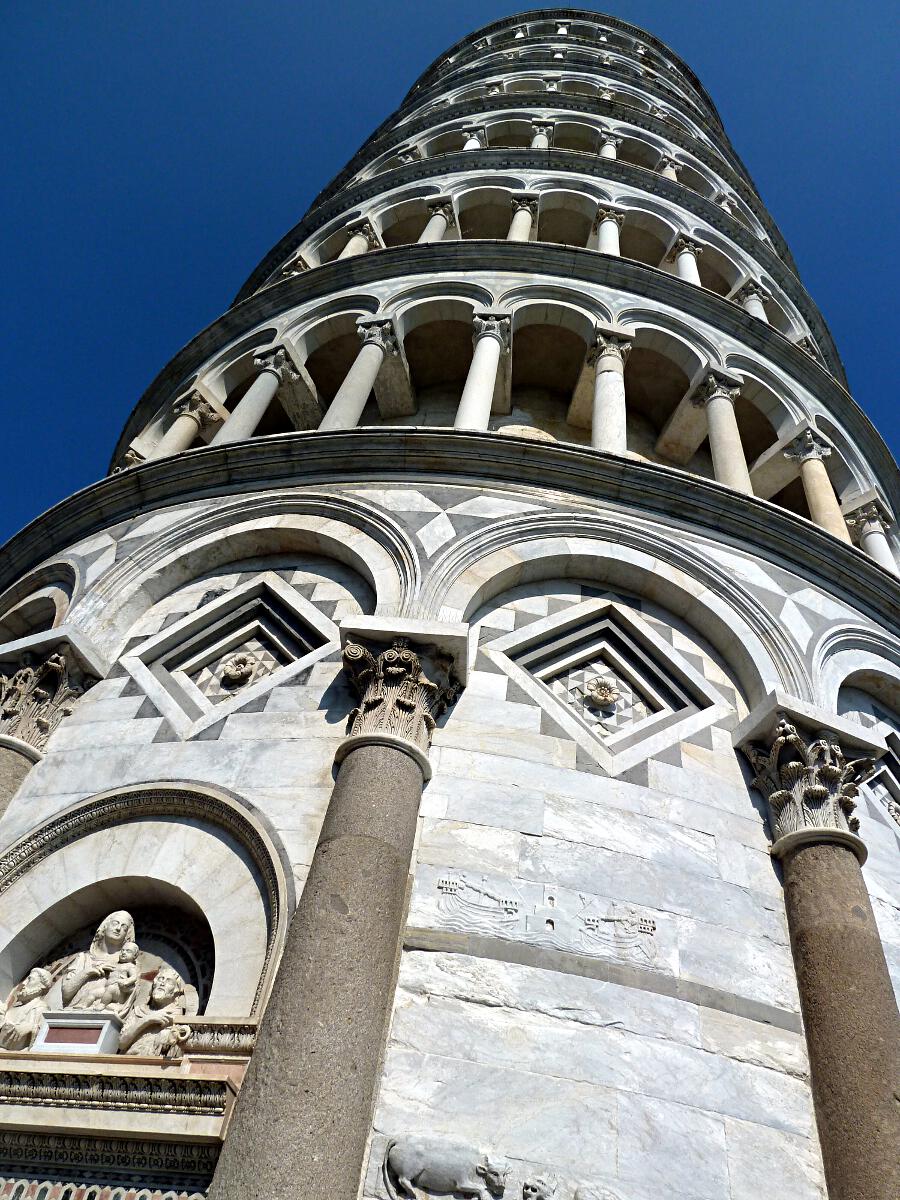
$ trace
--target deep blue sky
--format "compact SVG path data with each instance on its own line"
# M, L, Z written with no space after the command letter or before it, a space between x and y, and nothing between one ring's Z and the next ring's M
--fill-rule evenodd
M39 4L6 0L0 67L3 121L2 265L2 379L5 481L0 540L66 495L102 476L120 429L140 394L170 356L226 307L244 279L437 54L475 28L523 6L470 0L423 3L351 0L238 3L228 0ZM887 0L714 2L635 0L606 8L665 40L697 73L716 101L728 131L794 252L804 281L826 316L844 359L855 395L897 453L900 449L897 409L897 153L893 138L897 91L896 7Z

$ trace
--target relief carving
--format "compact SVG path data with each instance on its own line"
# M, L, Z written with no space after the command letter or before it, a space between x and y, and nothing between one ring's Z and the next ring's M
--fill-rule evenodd
M542 1174L525 1180L522 1190L522 1200L553 1200L557 1193L558 1182L552 1175Z
M485 1153L463 1143L421 1135L409 1135L388 1143L382 1167L384 1183L391 1200L419 1200L418 1187L440 1195L481 1200L488 1200L504 1196L509 1167L503 1160L493 1160Z
M3 1019L0 1025L0 1047L6 1050L21 1051L29 1049L35 1039L47 1006L46 996L53 982L51 972L36 966L23 981L14 988L3 1011Z
M40 750L63 718L71 713L75 702L93 682L85 677L66 648L50 652L43 659L33 654L23 655L21 668L9 675L0 674L0 732L17 738Z

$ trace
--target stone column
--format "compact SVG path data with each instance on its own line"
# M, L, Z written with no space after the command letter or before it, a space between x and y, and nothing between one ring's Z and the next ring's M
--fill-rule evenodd
M853 812L859 784L872 767L868 760L848 761L834 731L800 732L793 716L781 711L771 716L764 740L742 746L756 774L756 785L767 799L774 843L770 852L782 862L785 903L809 1057L814 1106L830 1200L895 1200L900 1194L900 1104L897 1093L900 1076L900 1020L885 957L861 869L866 853Z
M732 207L732 199L727 192L719 192L715 198L715 202L728 214L732 216L734 215Z
M706 411L708 435L715 476L718 482L748 495L753 495L752 487L734 409L734 405L740 393L740 380L711 370L691 401Z
M459 687L450 674L450 659L413 649L400 637L379 654L349 640L344 648L344 668L361 700L350 718L350 732L337 752L338 773L303 893L288 929L284 951L209 1194L210 1200L296 1200L317 1197L339 1200L357 1199L393 998L417 817L424 781L429 777L428 750L435 718L455 700Z
M321 432L355 428L358 424L383 362L386 355L399 353L399 347L392 320L376 318L360 320L358 324L358 333L362 340L362 345L352 365L317 430Z
M485 134L482 128L468 128L463 130L464 143L463 148L464 151L471 151L483 149L485 145Z
M489 427L490 416L501 354L509 349L510 319L508 315L488 312L475 313L473 319L474 330L473 334L474 352L455 419L454 428L463 429L485 430Z
M419 244L439 242L443 239L447 229L455 226L455 218L450 197L442 196L428 201L427 206L430 216L418 240Z
M877 498L852 507L846 517L846 525L857 534L860 547L877 563L895 575L900 574L886 532L887 527L891 524L891 514L885 505Z
M605 159L614 160L617 158L617 148L621 143L622 139L609 132L602 132L601 139L600 157Z
M595 374L591 436L592 448L624 456L627 450L626 419L626 400L624 380L624 365L631 348L631 336L626 334L612 334L598 331L594 344L589 352L589 361L595 362Z
M338 257L338 261L367 253L371 250L379 248L379 244L377 234L368 219L364 218L352 222L347 226L348 240Z
M532 122L533 135L530 148L534 150L544 150L549 148L554 126L554 122L536 122Z
M533 224L537 216L538 198L537 194L524 192L512 195L511 202L513 214L506 240L512 242L526 242L530 240Z
M678 172L680 165L675 159L669 156L664 156L660 158L657 168L662 176L673 181L678 181Z
M260 373L212 439L211 445L227 444L251 438L263 418L282 381L298 378L298 374L290 357L284 347L277 346L254 355L253 364Z
M176 415L166 432L148 456L148 460L156 460L182 452L190 448L198 433L204 428L220 420L220 416L209 402L197 392L193 392L175 401L173 411Z
M801 479L811 518L818 526L850 545L851 538L835 492L823 460L831 454L831 447L825 439L811 429L806 429L784 452L785 457L799 461Z
M669 255L667 260L675 262L677 276L698 286L702 286L698 267L698 260L703 248L696 242L686 237L679 237Z
M545 87L547 92L558 92L558 89L561 76L555 75L549 75L544 77Z
M597 234L597 251L615 256L620 256L620 230L625 220L625 213L617 209L609 207L600 207L595 217L594 228Z
M732 298L743 307L746 312L768 324L768 318L764 304L764 301L770 298L770 294L761 283L751 280L744 284Z

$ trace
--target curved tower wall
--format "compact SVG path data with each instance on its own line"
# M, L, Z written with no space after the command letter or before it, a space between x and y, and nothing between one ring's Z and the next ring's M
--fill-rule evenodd
M0 1198L27 1181L204 1195L217 1199L306 1195L383 1200L408 1176L421 1197L449 1193L440 1180L559 1200L744 1200L765 1191L807 1199L894 1196L889 971L900 979L900 665L896 463L851 395L829 331L698 79L663 43L618 19L559 8L502 19L439 58L251 276L231 306L164 367L127 419L106 478L60 504L10 540L0 568L0 966L5 994L40 965L54 976L37 1018L72 1027L64 983L109 911L131 912L144 980L121 1011L118 1054L34 1036L22 1055L11 1048L19 994L0 1032L9 1099L0 1109ZM186 985L163 1019L134 1030L162 963Z

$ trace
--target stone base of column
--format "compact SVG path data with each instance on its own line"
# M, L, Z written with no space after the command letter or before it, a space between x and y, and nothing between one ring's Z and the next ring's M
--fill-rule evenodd
M830 1200L896 1200L900 1195L900 1019L869 897L854 847L838 844L808 843L786 848L782 858L786 908L810 1062L813 1096Z
M387 1024L391 1013L409 870L423 780L415 758L390 745L363 744L355 748L343 759L303 894L289 928L282 960L209 1194L209 1200L295 1200L299 1197L356 1200L379 1077Z

